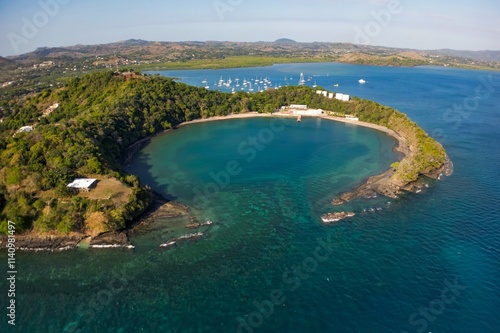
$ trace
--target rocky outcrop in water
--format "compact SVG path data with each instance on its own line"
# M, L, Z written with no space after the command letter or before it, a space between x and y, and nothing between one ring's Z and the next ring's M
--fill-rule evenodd
M186 225L186 228L192 229L196 229L203 226L209 226L213 225L213 222L211 221L205 221L207 222L199 223L193 223Z
M355 216L355 213L353 212L338 212L334 213L329 213L322 216L321 218L323 222L323 223L327 224L337 222L341 220Z
M109 232L100 235L94 238L90 241L89 248L126 248L133 249L134 247L129 241L128 237L127 237L126 233L122 232Z
M198 233L189 234L178 237L170 240L160 245L161 248L169 248L173 246L182 241L195 240L203 236L203 233L201 232L196 232Z

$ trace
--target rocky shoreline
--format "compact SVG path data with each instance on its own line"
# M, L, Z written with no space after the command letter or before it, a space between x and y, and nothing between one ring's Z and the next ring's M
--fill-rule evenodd
M69 250L76 249L79 243L86 237L84 234L74 233L68 235L38 234L15 235L15 241L16 249L23 251L31 251L35 252L44 251L49 252ZM3 249L7 247L7 236L1 235L0 238L0 249Z
M380 195L390 198L396 199L405 192L419 193L424 186L423 176L435 179L441 179L442 175L449 176L453 173L453 164L448 156L446 155L444 163L440 166L432 170L428 170L422 173L416 181L405 183L399 180L396 180L394 176L396 172L392 168L383 173L369 177L366 181L353 190L341 194L332 200L332 205L337 206L341 205L358 198L371 198ZM403 136L396 132L378 125L368 126L384 132L398 140L398 145L394 150L404 155L400 162L411 160L415 157L418 147L410 146L407 141Z
M139 226L148 224L158 219L177 217L189 214L189 208L185 205L167 200L157 193L154 193L154 203L126 229L121 231L112 231L103 233L96 236L92 237L84 232L80 233L76 232L67 235L36 233L32 233L16 235L16 249L22 251L43 252L51 252L73 250L77 248L82 244L88 242L88 248L93 249L120 248L133 249L134 247L130 242L128 237L131 232ZM7 248L8 238L6 235L0 235L0 249ZM198 224L197 226L208 225L207 222Z
M392 177L394 174L394 170L389 170L381 174L369 177L367 180L355 189L341 194L331 201L332 205L339 206L349 202L355 199L364 198L372 198L381 195L389 198L396 199L406 192L415 193L419 193L426 184L422 176L423 176L438 180L444 175L449 177L453 172L453 164L447 156L446 162L440 167L422 175L416 181L405 184L399 184L395 182Z
M153 191L154 197L153 203L150 206L144 213L134 220L132 224L127 228L127 233L134 232L136 228L146 225L150 224L156 220L160 219L164 219L178 217L188 215L190 211L189 207L180 203L168 200L164 198L159 194Z
M98 236L90 240L89 248L97 249L100 248L124 248L131 249L135 248L130 242L126 233L124 232L108 232Z

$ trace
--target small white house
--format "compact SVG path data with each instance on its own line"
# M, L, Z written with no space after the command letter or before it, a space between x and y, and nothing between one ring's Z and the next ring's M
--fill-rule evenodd
M331 99L334 97L334 93L329 93L328 98Z
M88 192L93 188L95 187L97 181L96 179L78 178L66 186L69 188L80 192Z
M30 132L34 130L34 127L32 126L25 126L21 127L18 131L20 133L25 133Z

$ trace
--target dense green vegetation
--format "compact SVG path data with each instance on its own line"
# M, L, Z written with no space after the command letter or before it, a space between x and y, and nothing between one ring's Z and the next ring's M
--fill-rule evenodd
M9 108L9 115L0 125L0 209L2 221L15 220L19 229L40 231L57 230L62 232L82 231L98 216L106 225L106 230L114 230L122 228L149 205L151 199L150 192L139 184L137 177L125 174L121 167L125 150L137 141L190 120L250 111L272 112L284 105L295 104L307 104L311 107L334 111L339 114L353 114L364 120L392 128L407 138L409 144L419 148L415 158L397 166L399 179L406 182L415 180L418 175L442 164L445 157L444 149L403 114L374 102L356 99L349 103L326 98L307 87L289 87L252 94L241 92L230 94L193 87L159 76L140 76L130 79L110 71L105 71L70 80L62 89L48 90L21 101L3 101ZM68 191L65 185L77 176L109 177L116 178L132 190L127 202L120 205L110 199L91 199ZM57 102L60 106L47 117L41 117L43 111L49 106ZM34 124L35 130L29 133L15 133L19 127ZM5 229L6 223L2 222L0 232Z

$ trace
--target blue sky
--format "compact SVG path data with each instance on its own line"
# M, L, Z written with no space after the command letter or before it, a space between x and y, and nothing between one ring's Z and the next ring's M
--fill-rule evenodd
M0 55L5 56L29 52L41 46L67 46L79 44L96 44L113 42L133 38L157 41L218 40L241 41L271 41L284 37L304 42L344 42L407 48L428 49L449 48L467 50L500 50L500 1L496 0L433 0L354 0L350 1L326 0L188 0L181 1L159 0L124 0L120 1L100 0L0 0Z

